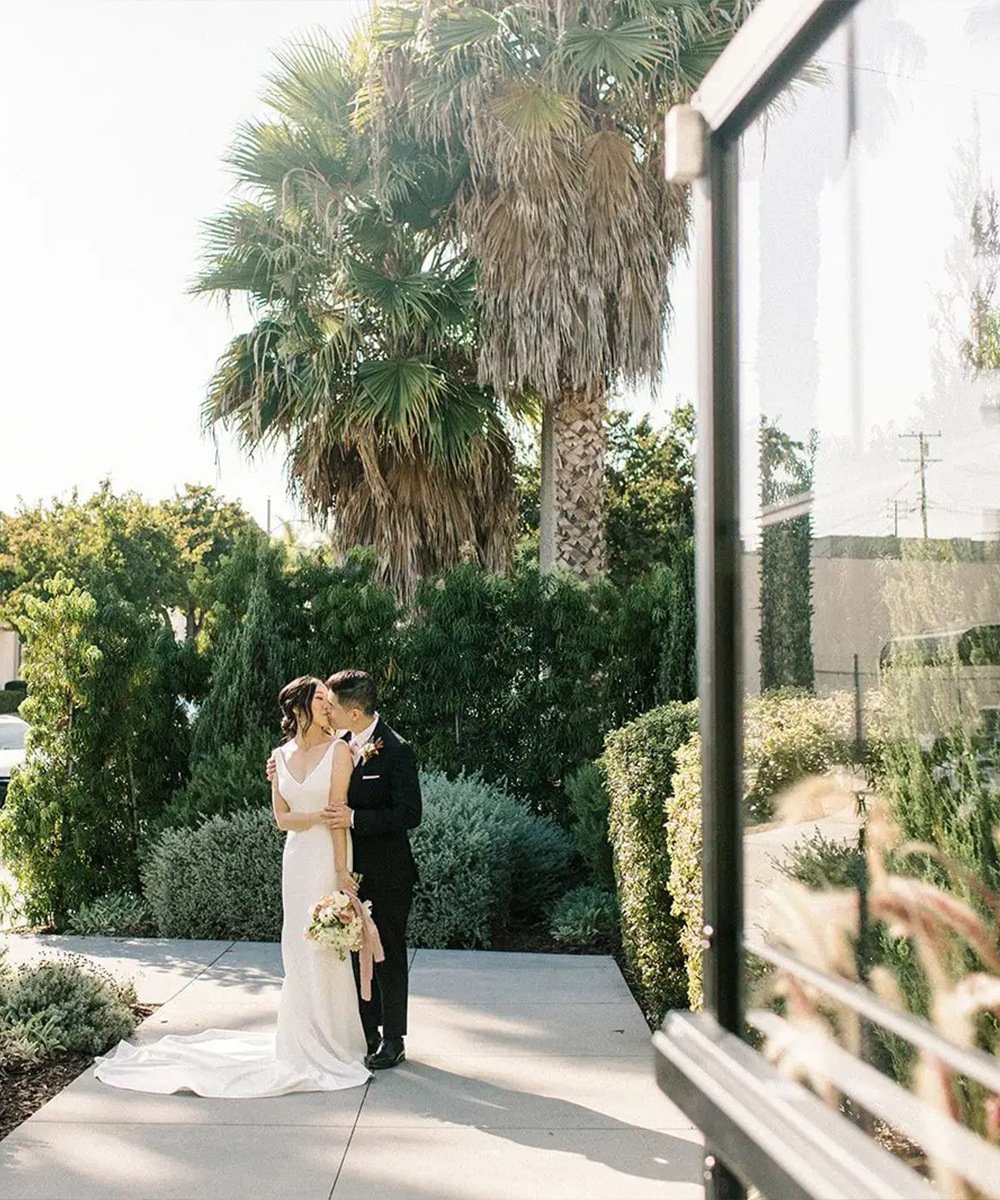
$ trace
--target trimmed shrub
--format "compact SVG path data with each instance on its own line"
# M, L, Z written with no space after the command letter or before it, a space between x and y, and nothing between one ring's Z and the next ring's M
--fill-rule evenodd
M568 836L553 823L534 814L498 788L471 776L452 780L431 771L421 775L424 807L422 823L410 834L421 875L410 917L409 936L413 944L429 947L488 947L495 927L508 923L513 912L520 921L537 919L554 896L564 891L569 881L572 850ZM259 807L211 817L196 829L167 828L151 846L143 874L144 892L159 932L162 936L278 940L281 928L281 857L284 834L275 826L270 809Z
M564 892L572 880L573 847L569 835L560 827L550 820L529 811L522 805L512 800L508 848L513 864L509 918L515 924L533 923L541 919L552 901Z
M120 985L109 975L79 956L67 955L22 968L5 979L0 996L0 1025L10 1031L13 1050L19 1045L30 1054L62 1052L100 1054L134 1031L136 1019L131 1007L136 1002L132 985Z
M513 920L537 920L551 899L565 889L570 874L571 846L567 835L550 821L532 813L506 793L474 776L450 780L438 772L422 773L423 821L410 835L422 878L416 889L408 927L409 940L416 946L443 948L489 947L494 929Z
M679 924L678 945L683 958L688 1005L693 1009L700 1009L702 1002L702 960L701 935L703 911L701 863L702 841L701 812L701 734L695 732L687 743L678 750L669 797L665 804L666 820L665 825L669 864L668 884L675 916Z
M853 736L853 701L848 693L840 693L821 699L786 689L750 698L746 706L744 722L744 817L747 824L766 822L773 816L773 797L806 774L822 774L832 766L850 762L854 755Z
M5 688L4 690L0 690L0 715L17 715L20 706L26 697L26 693L22 691L9 690Z
M68 926L71 933L88 936L146 937L156 933L151 909L143 898L131 893L117 892L110 893L84 905L69 915Z
M553 938L575 948L601 949L609 946L614 941L619 919L617 900L613 892L591 885L583 884L566 893L556 901L552 908L549 923L549 930Z
M658 1023L667 1008L682 1003L685 987L684 961L678 943L680 924L673 911L670 889L670 859L664 852L664 798L669 792L677 751L687 742L696 727L696 705L673 703L651 711L606 738L604 760L610 802L608 822L621 912L622 941L627 971L641 995L647 1017Z
M854 752L851 737L851 698L844 693L820 700L794 692L779 692L749 699L744 720L744 817L748 824L763 821L773 814L773 796L805 775L822 773L839 763L849 762ZM666 842L670 865L669 885L675 913L681 922L680 943L686 965L690 1007L699 1008L702 1000L702 965L701 932L703 913L701 877L702 830L701 825L701 741L696 735L678 756L676 768L666 802Z
M277 828L270 809L259 808L210 818L197 829L168 829L153 843L143 869L143 888L160 936L274 941L280 938L282 916L281 865L284 834Z
M833 888L848 888L857 889L865 884L867 870L864 852L857 844L831 840L817 830L812 837L802 840L792 847L784 860L776 863L782 873L814 890Z
M408 924L408 937L413 945L436 948L489 946L494 925L502 921L509 910L513 869L508 824L503 813L513 802L505 795L479 779L463 777L453 781L437 772L422 774L423 820L410 836L420 873Z
M576 850L586 869L589 879L595 886L609 890L614 889L614 867L608 827L609 800L603 763L599 760L581 766L567 777L564 783L570 827Z

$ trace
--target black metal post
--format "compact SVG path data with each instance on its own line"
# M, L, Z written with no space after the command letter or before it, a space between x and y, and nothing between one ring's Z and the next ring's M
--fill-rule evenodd
M859 656L856 651L853 655L853 675L855 711L855 759L858 764L862 763L864 756L863 723L863 707Z
M722 1027L740 1036L743 1031L743 874L741 812L742 715L740 641L739 419L737 353L737 145L710 138L708 176L698 181L695 192L698 268L700 363L696 507L698 563L697 569L698 675L702 745L704 968L705 1005ZM710 1145L706 1146L705 1177L707 1200L743 1200L744 1190Z

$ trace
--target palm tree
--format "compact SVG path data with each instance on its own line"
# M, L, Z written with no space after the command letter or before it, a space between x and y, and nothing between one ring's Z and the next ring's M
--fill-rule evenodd
M535 391L543 398L542 475L542 564L590 578L604 568L604 538L600 500L605 448L606 397L611 386L655 379L660 369L662 332L669 313L668 271L687 241L687 193L663 181L662 116L669 106L688 97L751 7L752 0L478 0L402 0L376 11L372 33L377 69L371 74L385 129L407 123L422 144L467 167L448 212L477 266L480 310L479 380L502 395Z
M363 79L355 57L321 36L282 54L265 98L276 116L242 126L228 159L237 177L241 198L207 226L207 262L193 290L222 297L244 296L255 319L251 330L232 339L219 361L203 411L206 424L231 428L248 452L267 444L286 445L291 488L316 518L331 518L341 545L366 544L377 548L382 577L407 597L418 578L469 557L490 570L502 569L509 561L515 517L512 446L496 396L476 378L474 270L456 251L435 211L455 190L450 171L435 158L396 136L388 139L389 169L381 172L377 198L370 175L371 143L356 106Z

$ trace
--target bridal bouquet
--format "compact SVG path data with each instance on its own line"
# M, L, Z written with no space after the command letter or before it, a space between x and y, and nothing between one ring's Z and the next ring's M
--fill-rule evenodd
M304 932L306 939L334 949L343 961L349 952L359 952L362 948L364 925L363 917L370 919L371 901L362 902L354 899L345 892L338 890L318 900L310 909L310 920Z

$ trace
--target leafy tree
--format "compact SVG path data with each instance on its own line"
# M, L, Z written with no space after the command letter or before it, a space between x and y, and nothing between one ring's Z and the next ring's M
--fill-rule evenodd
M63 922L72 909L112 889L137 890L140 847L150 822L183 778L187 753L187 724L177 700L174 673L177 649L172 633L155 617L126 600L96 597L58 574L46 584L44 598L27 596L22 603L22 626L27 636L24 674L30 688L21 710L29 725L27 764L12 780L0 821L0 856L17 877L30 920Z
M761 685L763 689L795 687L812 691L815 682L812 643L812 575L811 571L812 517L810 513L765 524L761 537L760 582L760 611ZM797 442L764 417L760 429L761 503L765 508L811 491L816 449L816 434L812 433L808 443Z
M422 152L399 130L385 133L386 164L376 189L369 167L374 141L358 99L366 74L360 58L319 38L281 54L267 96L272 118L243 125L229 156L242 198L207 227L207 263L195 289L207 295L245 298L256 324L226 347L209 390L204 419L231 428L246 448L287 443L290 484L317 518L331 517L340 546L375 546L380 574L403 596L411 594L416 579L459 562L467 548L484 567L498 570L509 562L514 517L511 444L496 399L476 376L474 270L437 217L454 188L454 164L444 155Z
M3 599L3 616L23 634L27 599L48 596L48 582L61 573L74 580L100 603L122 600L143 611L158 611L166 624L169 607L181 589L175 529L165 512L133 493L116 496L105 481L94 495L81 503L75 493L69 501L53 500L49 506L22 507L15 515L0 514L0 595Z
M183 611L187 639L195 641L214 602L221 565L234 550L237 539L257 528L239 505L225 501L209 487L188 485L176 498L156 505L133 493L115 494L107 482L82 503L77 497L24 508L12 515L0 514L0 596L4 597L3 615L16 626L27 597L44 595L48 580L63 572L100 601L124 600L144 611L157 612L166 625L171 609Z
M602 499L606 399L614 384L656 376L661 362L661 333L669 311L668 272L687 236L687 193L663 182L662 118L666 108L690 95L751 6L748 0L593 0L589 4L539 0L514 5L502 0L404 0L377 8L372 32L377 67L364 99L385 130L411 129L421 143L466 169L448 199L445 220L478 265L479 377L502 394L534 392L543 398L540 562L590 579L605 566ZM376 144L383 164L391 163L392 143L387 137Z
M694 410L687 404L673 410L666 430L654 430L647 417L635 421L622 409L611 414L609 424L609 451L605 474L609 574L621 584L635 578L655 564L669 565L684 548L694 531Z
M249 734L269 733L273 744L279 741L278 692L288 680L301 672L292 669L293 654L286 635L286 611L277 599L284 583L279 563L265 551L258 555L244 617L240 622L231 624L216 655L211 687L198 713L194 729L193 757L196 762L203 757L243 743Z
M223 561L233 554L237 542L242 536L264 535L239 504L223 500L210 486L186 485L183 492L159 506L173 524L174 539L177 550L177 571L181 588L174 602L183 609L186 641L194 642L201 633L207 616L216 600L219 576Z
M625 409L613 410L608 417L608 454L605 465L602 507L606 514L608 574L620 586L637 579L654 566L668 566L694 534L694 411L691 405L681 405L672 412L666 429L655 430L647 417L635 418ZM523 450L516 464L521 535L529 537L538 533L540 476L536 446Z
M379 681L380 702L392 711L401 668L399 660L400 623L405 617L393 593L378 583L375 556L370 550L355 549L338 567L324 569L309 588L308 607L311 623L309 645L317 673L324 677L336 670L359 664Z
M673 544L671 560L669 609L670 613L669 634L661 652L659 697L662 704L672 700L685 702L695 699L698 691L697 680L695 564L694 539L692 535Z

